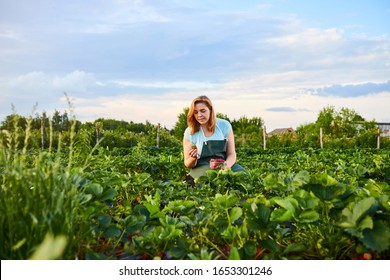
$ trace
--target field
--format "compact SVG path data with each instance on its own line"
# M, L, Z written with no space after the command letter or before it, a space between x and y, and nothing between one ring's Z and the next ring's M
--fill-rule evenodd
M228 170L212 170L192 186L187 182L181 147L162 148L148 147L140 144L132 148L110 149L97 146L87 154L77 149L77 143L67 148L54 150L14 149L11 145L1 147L0 162L1 187L0 226L1 259L191 259L195 260L222 259L390 259L390 253L390 152L383 149L269 149L238 149L238 162L247 168L248 173L233 173Z

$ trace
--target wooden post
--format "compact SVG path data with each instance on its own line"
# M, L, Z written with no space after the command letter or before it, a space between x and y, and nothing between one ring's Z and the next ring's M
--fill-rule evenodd
M321 126L320 131L320 146L322 150L323 148L323 131Z
M378 127L377 145L377 149L380 149L380 137L381 131Z
M159 149L160 145L160 138L161 128L160 123L158 123L157 132L157 146Z
M263 149L266 150L266 126L264 126L263 129Z

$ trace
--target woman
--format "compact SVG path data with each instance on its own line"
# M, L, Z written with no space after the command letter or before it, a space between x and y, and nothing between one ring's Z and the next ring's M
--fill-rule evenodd
M205 172L215 166L215 162L220 161L224 169L230 169L233 171L246 171L243 167L236 163L236 156L234 136L231 124L227 121L216 117L211 100L205 96L199 96L193 100L188 113L187 120L188 126L184 133L183 141L184 159L184 164L190 170L189 175L195 179L205 174Z

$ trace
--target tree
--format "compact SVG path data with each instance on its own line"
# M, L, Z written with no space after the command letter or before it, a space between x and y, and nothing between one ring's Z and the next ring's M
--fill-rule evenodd
M249 119L245 116L244 116L237 119L239 120L234 120L231 122L234 130L237 134L251 134L256 133L258 134L263 126L263 121L260 117L256 117Z
M53 128L56 131L61 131L61 128L62 118L59 111L55 110L55 111L52 118Z
M323 133L329 135L333 138L339 138L346 137L348 138L356 136L358 131L358 123L364 121L364 118L358 114L355 110L343 107L337 111L333 106L328 106L320 111L316 123L316 127L318 130L318 132L321 127L323 129Z
M237 145L241 145L258 146L262 141L261 133L263 125L263 121L260 117L255 117L250 119L244 116L236 120L231 121L234 133L237 140Z
M26 118L20 115L16 114L13 114L6 116L5 120L2 123L0 128L3 129L10 131L14 131L15 127L25 129L27 121Z
M334 106L328 106L324 108L319 112L316 122L316 127L318 130L319 132L319 128L322 128L324 134L331 134L332 132L332 124L334 121L334 120L336 113Z
M178 115L178 118L172 131L172 134L176 139L181 140L183 139L184 132L188 125L187 122L187 116L189 111L189 107L187 107L183 109L183 112Z
M298 145L301 147L319 147L320 142L319 135L319 130L317 127L316 123L308 123L310 124L305 124L298 126L296 130L298 137L297 142L298 140Z

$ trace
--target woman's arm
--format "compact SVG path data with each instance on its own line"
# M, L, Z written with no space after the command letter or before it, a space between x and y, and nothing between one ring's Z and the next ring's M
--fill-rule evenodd
M225 168L227 168L229 169L235 164L236 160L235 142L234 139L233 129L231 129L228 135L227 140L227 157L225 163Z
M184 158L184 162L185 166L189 169L195 167L197 163L197 159L198 155L197 148L194 148L192 147L193 145L190 140L189 140L185 137L183 137L183 146Z

